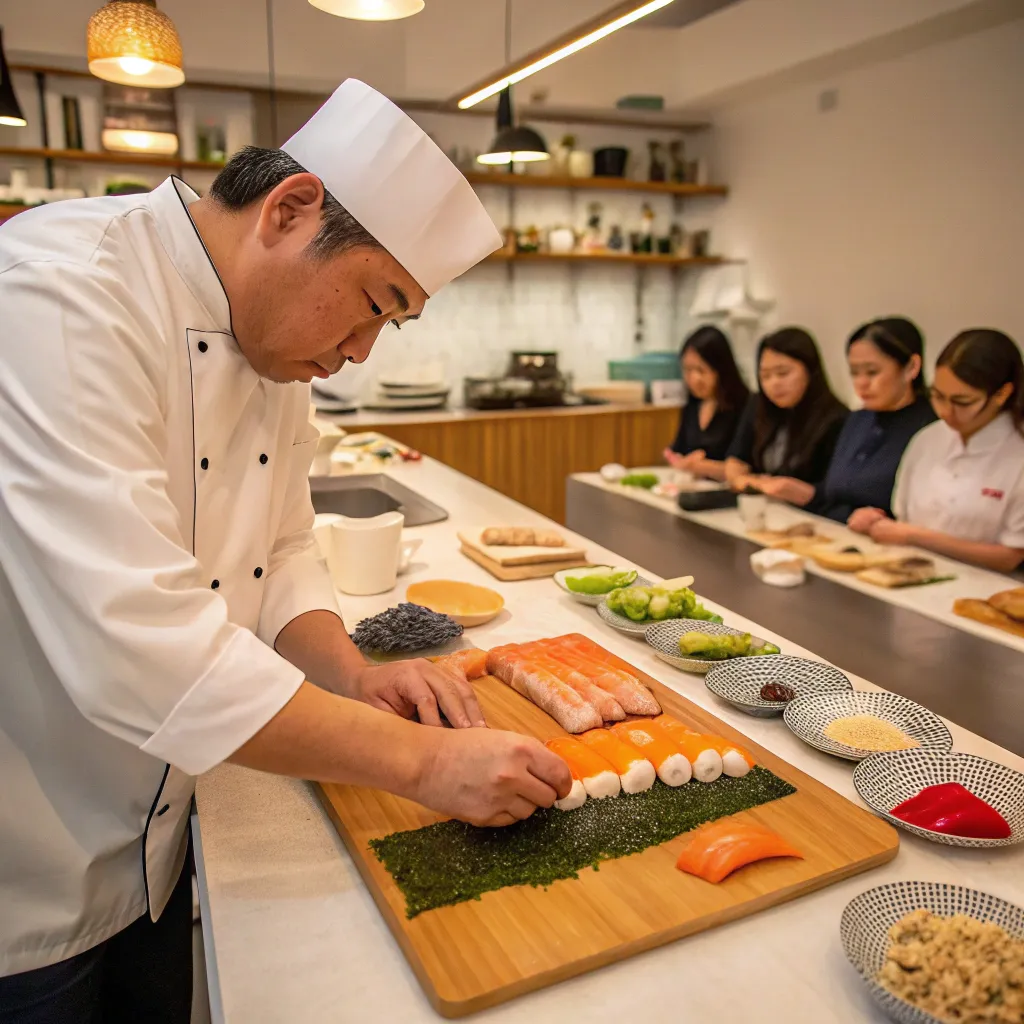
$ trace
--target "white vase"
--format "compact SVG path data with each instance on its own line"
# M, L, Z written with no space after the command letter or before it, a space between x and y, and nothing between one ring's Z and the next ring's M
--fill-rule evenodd
M570 176L578 178L587 178L593 176L593 154L587 151L576 150L570 154L568 163Z

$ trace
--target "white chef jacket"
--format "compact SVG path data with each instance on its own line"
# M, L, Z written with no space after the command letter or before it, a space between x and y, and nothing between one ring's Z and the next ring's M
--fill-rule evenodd
M163 908L183 863L194 777L228 757L282 708L303 682L303 674L272 650L278 631L300 613L319 608L337 611L334 593L313 538L308 474L317 432L308 422L309 386L266 382L250 367L233 338L228 300L186 207L197 195L181 182L170 178L149 195L68 201L23 214L0 229L0 977L52 963L94 946L149 910L155 920Z
M897 475L892 502L895 518L967 540L1024 549L1024 438L1016 429L1009 413L1003 413L964 443L959 434L941 421L934 422L915 435L904 453Z

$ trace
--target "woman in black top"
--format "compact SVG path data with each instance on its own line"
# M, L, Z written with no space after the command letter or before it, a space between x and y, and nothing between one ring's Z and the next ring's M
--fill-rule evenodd
M679 428L674 442L664 453L667 462L675 468L703 477L721 480L725 477L725 458L734 436L749 395L748 389L742 379L726 335L716 327L703 325L686 338L680 352L682 371L689 397L681 412Z
M849 415L841 432L825 479L807 509L845 524L856 508L878 508L891 517L891 501L896 473L906 447L917 432L936 420L923 373L923 338L917 327L906 318L892 317L865 323L852 334L847 343L847 355L854 388L864 408Z
M806 330L789 326L765 337L759 345L757 359L760 390L749 402L727 457L726 478L735 491L754 489L774 497L803 507L815 496L816 485L823 481L848 410L831 391L816 343Z

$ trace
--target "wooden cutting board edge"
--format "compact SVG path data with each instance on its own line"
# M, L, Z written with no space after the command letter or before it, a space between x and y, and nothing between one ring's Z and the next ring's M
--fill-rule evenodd
M505 567L544 565L549 563L573 561L585 557L586 553L582 548L568 545L543 549L534 546L534 553L527 555L513 555L502 552L502 558L495 558L487 551L488 546L484 545L469 534L460 531L457 536L463 548L471 550L492 562ZM508 552L522 550L510 545L507 549Z
M551 562L533 563L521 565L504 565L494 561L478 550L463 544L460 549L461 553L485 569L497 579L503 582L514 582L551 577L557 572L566 569L580 568L589 565L588 559L584 558Z
M794 899L882 865L895 858L899 850L899 832L880 818L768 751L694 702L637 669L637 673L664 705L680 701L686 705L686 716L715 723L708 731L742 744L761 764L809 796L823 795L850 805L844 810L856 812L866 830L889 842L874 855L746 901L725 907L708 917L695 919L557 966L553 968L467 998L446 998L436 985L404 925L405 920L388 900L381 881L395 885L370 850L361 848L322 786L313 787L345 844L361 876L434 1009L446 1019L462 1017L599 968Z

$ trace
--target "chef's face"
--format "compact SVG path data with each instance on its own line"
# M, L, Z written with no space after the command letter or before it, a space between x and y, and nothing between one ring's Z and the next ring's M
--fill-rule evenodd
M766 347L762 352L759 367L759 377L761 390L772 403L782 409L791 409L796 407L804 397L809 384L809 375L807 369L802 362Z
M329 377L347 362L365 361L382 328L391 321L398 325L419 315L428 295L390 254L383 249L357 248L323 258L308 250L321 225L322 184L313 175L301 174L287 179L267 196L253 219L252 229L242 234L241 249L233 258L232 324L238 344L254 369L265 378L279 382L304 381Z

